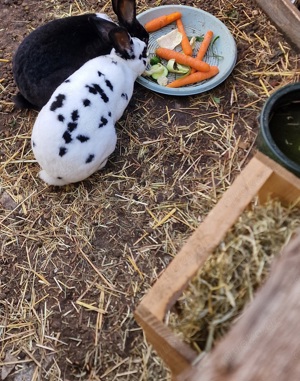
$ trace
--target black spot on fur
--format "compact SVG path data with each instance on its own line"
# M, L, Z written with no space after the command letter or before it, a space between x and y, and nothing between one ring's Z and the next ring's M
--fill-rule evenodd
M86 164L91 163L93 160L95 156L94 154L90 154L86 160Z
M97 93L97 91L94 85L92 86L86 85L86 86L91 94L92 94L96 95ZM99 88L99 85L95 85L98 86Z
M59 176L58 175L57 179L62 180L63 178Z
M108 88L112 91L113 91L113 87L110 81L109 80L105 80L105 82Z
M92 84L92 86L86 85L86 86L89 90L90 93L95 94L93 95L99 94L105 103L106 103L110 100L109 99L101 87L97 84Z
M68 83L70 82L70 79L68 79L63 82Z
M108 115L110 118L111 116L111 112L109 110Z
M117 64L119 63L116 61L112 60L112 64L118 65Z
M59 156L61 156L61 157L65 155L67 153L67 149L64 147L60 147L59 150Z
M128 99L128 95L126 93L122 93L121 96L123 98L127 101Z
M69 131L65 131L63 135L63 137L65 141L66 144L69 144L72 140L72 139L71 135Z
M100 120L99 128L104 127L108 122L107 117L106 119L103 115Z
M91 102L89 99L84 99L83 101L83 105L86 107L90 106Z
M71 122L69 122L68 125L68 130L69 132L73 132L77 127L77 123Z
M65 118L62 114L59 114L57 117L57 118L60 122L64 122Z
M63 106L63 102L66 98L67 97L63 94L60 94L56 96L56 100L51 104L50 109L51 111L55 111L56 109L61 107Z
M71 117L73 122L77 121L79 117L79 113L78 110L73 110L75 111L72 111Z
M81 135L81 134L76 137L81 143L88 141L90 138L87 136Z
M35 147L36 145L36 144L33 140L32 142L32 147Z
M98 72L98 76L100 77L104 74L102 73L99 71Z

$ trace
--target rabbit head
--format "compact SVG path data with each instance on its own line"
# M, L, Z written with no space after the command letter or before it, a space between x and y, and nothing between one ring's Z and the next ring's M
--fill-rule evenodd
M126 28L121 26L117 26L111 22L103 20L97 27L102 39L109 42L113 48L111 55L115 54L125 60L127 65L135 72L136 72L138 76L142 74L147 64L147 43L141 39L137 37L132 37L130 33Z

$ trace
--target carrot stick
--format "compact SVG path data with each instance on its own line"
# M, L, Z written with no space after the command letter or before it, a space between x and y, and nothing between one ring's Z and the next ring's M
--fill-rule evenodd
M181 45L183 52L187 55L191 56L193 52L193 50L191 46L188 38L186 34L182 20L181 21L181 18L176 20L177 27L178 31L182 34L182 38Z
M213 36L213 32L210 30L208 30L204 35L203 39L197 53L196 58L196 59L203 60L204 57L208 49L211 42ZM195 71L196 70L192 69L191 73L194 73Z
M195 83L211 78L219 73L219 70L217 66L211 66L209 71L207 72L201 72L199 71L189 75L182 78L179 78L173 81L166 86L166 87L171 88L176 88Z
M213 36L213 32L210 30L208 30L205 34L198 51L197 54L196 58L200 60L204 60L203 59L206 53L211 42Z
M198 71L204 72L208 72L211 66L207 63L199 60L190 56L188 56L182 53L165 48L160 47L156 49L156 55L166 60L175 59L176 62L194 68Z
M144 26L144 27L148 33L153 32L160 29L165 26L175 21L181 17L181 13L179 12L175 12L167 15L163 15L152 20L146 23Z

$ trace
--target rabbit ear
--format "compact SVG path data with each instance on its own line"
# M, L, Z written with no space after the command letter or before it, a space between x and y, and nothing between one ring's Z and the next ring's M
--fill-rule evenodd
M132 25L134 22L136 18L136 1L134 0L112 0L113 8L118 17L120 24L125 26Z
M147 44L149 39L149 35L144 28L139 22L136 18L136 0L112 0L113 9L117 15L118 19L120 25L126 28L131 36L139 38Z
M105 43L110 43L110 39L109 35L110 31L116 28L116 24L107 20L96 16L97 15L93 15L89 17L89 21L90 21L97 31L97 32Z
M112 7L115 14L118 14L118 0L112 0Z
M123 58L128 59L132 58L132 49L131 38L126 29L121 27L117 27L110 31L109 35L114 48Z

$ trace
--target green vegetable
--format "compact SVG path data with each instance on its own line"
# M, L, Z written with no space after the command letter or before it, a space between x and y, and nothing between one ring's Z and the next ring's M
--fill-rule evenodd
M176 62L175 59L172 59L168 61L167 66L168 71L174 73L182 74L186 74L190 72L190 67L185 65L182 65Z
M160 63L161 63L161 59L157 56L153 56L150 60L150 65L152 65L152 66L157 64Z
M166 76L168 75L168 71L167 68L160 63L159 63L152 66L151 66L150 70L146 70L144 73L145 75L152 76L152 78L156 80L160 77Z

